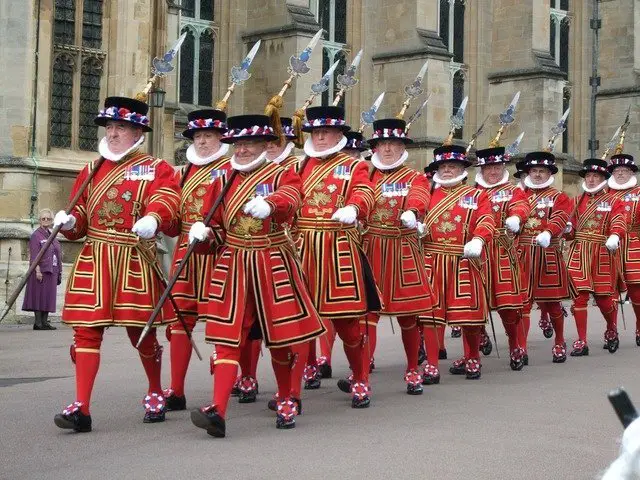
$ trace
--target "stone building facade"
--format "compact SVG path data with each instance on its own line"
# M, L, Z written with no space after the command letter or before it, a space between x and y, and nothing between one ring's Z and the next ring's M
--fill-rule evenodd
M277 93L287 76L288 56L301 51L321 26L326 36L310 60L311 73L295 81L284 100L283 114L291 115L309 95L310 87L334 61L340 59L339 73L360 48L364 50L356 86L346 94L347 118L353 126L381 91L387 92L378 116L396 115L404 98L403 87L412 81L426 59L430 62L423 88L433 94L424 115L412 126L411 136L417 141L410 157L417 168L427 164L431 150L448 134L450 116L466 94L469 98L465 126L459 138L466 139L490 116L476 145L485 147L497 129L497 116L508 104L516 91L521 91L516 120L502 139L506 144L525 131L521 152L544 147L551 129L567 106L572 106L567 129L556 150L563 167L557 179L569 193L577 193L579 182L576 172L580 161L589 156L592 41L590 22L594 0L253 0L3 0L0 4L0 124L0 244L0 272L8 291L27 266L26 244L40 208L64 209L74 176L81 167L95 157L95 147L102 132L91 124L95 113L106 95L136 95L148 78L151 59L165 51L182 32L188 33L175 70L158 84L167 93L164 106L150 111L154 133L147 138L147 150L172 162L182 160L186 146L180 135L188 112L198 106L213 105L227 90L230 67L239 63L257 39L263 43L252 67L252 78L231 96L228 114L261 110L270 97ZM599 69L601 83L597 97L596 133L602 150L631 104L631 125L626 138L626 152L637 153L640 141L640 0L600 0ZM64 242L67 262L73 260L78 245ZM337 87L333 85L321 101L328 102Z

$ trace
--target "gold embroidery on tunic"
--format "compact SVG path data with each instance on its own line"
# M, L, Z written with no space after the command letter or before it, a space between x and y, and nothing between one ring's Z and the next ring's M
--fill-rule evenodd
M530 229L534 229L541 225L543 223L539 219L534 217L530 217L527 221L525 227Z
M124 218L113 218L118 216L123 210L123 206L114 201L105 201L102 206L98 211L98 215L99 219L98 224L103 225L107 227L111 227L115 225L120 225L124 223Z
M240 235L248 235L255 234L261 231L263 226L262 220L256 218L250 217L240 217L236 223L233 228L235 232Z
M311 206L320 207L327 205L331 202L331 196L323 192L317 191L313 191L311 195L307 200L307 204Z
M393 214L393 210L382 208L377 208L371 216L372 220L375 222L383 223L388 220L392 218Z
M456 226L454 223L447 221L443 221L437 226L436 230L444 234L450 233L456 230Z

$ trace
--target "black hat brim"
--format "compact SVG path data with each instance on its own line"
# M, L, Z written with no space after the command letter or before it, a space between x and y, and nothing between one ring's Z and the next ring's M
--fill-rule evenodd
M450 162L462 164L465 169L471 166L472 164L473 163L468 160L464 159L466 160L446 159L448 160L444 160L430 163L426 168L427 168L429 172L436 172L440 165L441 165L445 163L450 163Z
M538 167L545 168L549 170L550 170L551 174L554 175L559 171L557 166L553 165L550 165L538 164L536 165L527 165L523 167L523 172L527 174L528 174L531 168Z
M192 140L195 133L201 131L205 131L212 130L217 131L224 135L224 134L227 130L226 128L210 127L206 128L190 129L187 129L182 132L182 136L185 138Z
M241 140L260 140L268 142L271 141L276 141L280 138L275 135L257 135L255 136L229 137L223 137L221 140L222 143L233 144Z
M306 133L311 133L313 130L321 128L334 128L339 129L344 133L345 133L351 130L351 127L347 125L324 125L320 126L303 126L301 130Z
M630 169L635 173L637 173L639 169L637 168L639 167L634 164L630 164L624 165L625 164L622 164L618 165L609 165L607 168L610 173L613 173L614 169L620 167L626 167Z
M413 140L409 138L389 137L388 138L384 138L368 139L367 142L373 149L379 141L386 140L397 140L402 141L405 145L409 145L413 143Z
M135 127L142 129L143 132L151 132L154 130L150 126L146 126L139 123L133 122L123 119L116 119L105 117L96 117L94 120L94 124L102 127L106 127L108 121L110 121L127 123Z

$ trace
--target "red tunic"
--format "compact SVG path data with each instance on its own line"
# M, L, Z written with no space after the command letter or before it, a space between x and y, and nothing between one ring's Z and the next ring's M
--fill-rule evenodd
M617 293L616 287L619 273L619 258L617 252L611 252L606 248L605 243L609 235L616 234L622 239L626 232L623 203L611 192L606 188L592 194L584 192L577 200L578 206L571 220L573 228L566 238L574 240L569 251L567 266L570 278L570 286L573 296L577 296L579 292L585 291L598 295L613 295Z
M510 183L487 188L477 185L477 188L486 192L491 204L491 211L496 227L496 233L492 240L487 246L487 261L485 265L485 273L489 288L489 306L493 310L521 308L523 303L520 281L520 270L517 258L517 237L505 227L505 220L512 216L519 217L522 226L526 222L531 210L525 192L520 188Z
M62 232L70 241L87 237L73 268L67 287L63 317L64 323L77 326L144 326L164 289L157 274L152 265L157 264L155 239L143 240L130 231L135 222L145 215L151 215L158 221L159 231L166 232L176 215L179 199L179 186L175 180L173 168L163 160L135 151L118 162L104 161L71 213L77 220L74 229ZM70 196L74 195L93 167L93 163L84 168L77 177ZM166 302L163 314L158 317L157 324L176 320L170 304Z
M282 347L311 340L322 334L325 330L307 290L294 245L286 233L283 224L289 223L300 205L300 178L290 169L284 169L272 163L267 163L250 173L238 173L213 219L212 225L217 228L223 241L213 262L208 290L208 302L200 308L201 317L207 320L205 333L207 342L235 346L240 346L247 301L254 302L257 320L267 347ZM265 196L272 209L272 215L262 220L245 214L242 207L257 194ZM204 211L209 211L224 185L220 179L211 185L204 204Z
M215 181L218 177L225 174L230 167L228 157L223 157L209 164L200 166L191 165L182 188L179 210L179 217L169 230L168 235L173 236L179 236L174 252L172 274L182 260L189 245L188 234L191 226L197 221L202 221L206 214L203 210L204 201L209 185ZM178 278L172 290L172 294L182 314L186 316L198 316L198 303L206 302L206 286L210 277L210 263L205 255L192 255L180 276ZM178 179L182 178L183 172L176 173Z
M622 207L624 212L627 232L621 239L620 249L624 280L625 284L640 284L640 187L636 186L625 190L611 190L611 193L622 202Z
M351 204L358 209L358 221L366 221L374 204L372 184L368 177L368 167L366 163L339 152L325 159L309 158L301 173L304 197L294 228L297 232L302 263L314 304L322 317L332 319L360 317L368 313L367 289L376 287L366 282L362 263L366 260L360 246L360 237L355 225L345 225L330 218L338 208Z
M420 248L416 229L409 229L403 226L400 217L405 210L412 210L418 219L424 216L429 200L429 183L423 175L404 165L392 171L374 170L372 178L375 185L374 192L376 202L368 218L363 239L363 247L371 266L377 284L380 290L383 307L381 313L388 315L408 315L427 314L432 308L432 294L424 266L424 257Z
M567 269L561 250L561 240L572 209L572 202L566 194L552 187L547 187L540 189L526 189L532 210L522 229L518 243L518 252L521 268L521 281L525 303L558 301L569 298L568 279ZM544 231L549 231L551 235L551 242L549 248L542 248L536 244L536 236Z
M487 312L486 294L484 287L485 281L482 277L481 259L471 259L463 258L464 245L475 237L480 237L488 246L495 232L495 226L488 197L485 192L460 182L454 187L437 187L431 197L425 220L426 233L423 241L427 273L430 278L434 296L432 316L421 316L420 321L426 325L450 323L456 325L479 325L484 324Z

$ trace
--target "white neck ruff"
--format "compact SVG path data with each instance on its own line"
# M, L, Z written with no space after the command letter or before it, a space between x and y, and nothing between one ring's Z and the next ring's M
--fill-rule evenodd
M194 165L199 166L206 165L220 158L228 153L229 149L229 144L221 143L219 149L215 153L208 157L204 158L198 156L195 149L195 147L192 143L187 149L186 154L187 160Z
M587 187L584 181L583 180L582 187L583 191L590 194L599 192L601 190L607 185L607 180L605 180L600 184L595 187L591 188Z
M460 183L467 178L469 172L465 171L460 175L452 179L448 180L444 180L440 178L436 171L433 176L433 180L436 184L436 187L450 187L455 186Z
M608 185L611 189L616 190L626 190L635 187L637 184L637 178L634 174L628 181L623 184L618 184L612 175L608 180Z
M235 155L231 156L230 163L233 169L242 172L251 172L255 170L259 167L266 162L266 151L261 154L254 160L248 164L244 164L242 165L237 163L235 159Z
M304 150L305 154L310 157L318 158L322 159L327 157L333 154L338 152L344 148L347 143L348 139L343 135L342 139L338 143L338 144L324 151L316 151L313 147L312 139L310 137L305 141Z
M505 169L502 179L497 182L493 184L490 184L485 181L481 171L476 172L475 182L484 188L488 189L491 188L502 185L507 183L509 179L509 172Z
M405 150L401 156L397 161L390 165L382 164L377 152L373 154L371 158L371 162L376 169L384 171L391 170L399 167L405 162L408 157L408 151Z
M525 177L524 181L524 185L530 189L539 190L546 188L552 185L554 181L554 176L552 175L547 181L542 184L537 185L535 184L531 181L529 176Z
M273 159L269 159L267 155L267 160L273 163L278 164L279 164L285 159L289 156L294 147L294 146L293 142L289 142L285 147L283 151L278 156Z
M132 146L124 152L120 154L116 154L110 151L107 141L106 137L102 138L99 144L98 149L101 156L110 161L117 162L136 149L141 146L144 142L145 137L142 135L133 146Z

